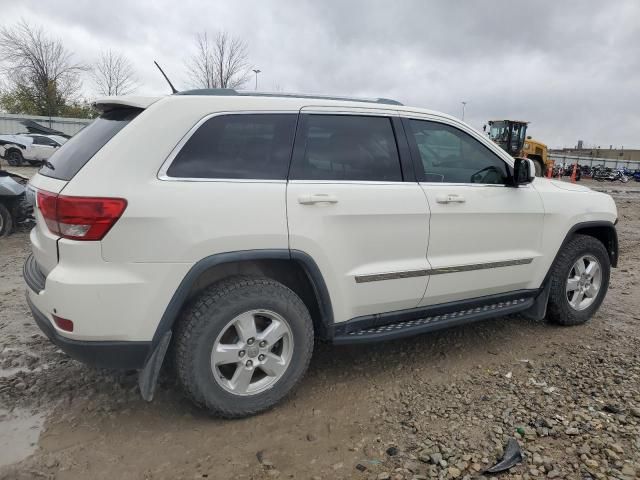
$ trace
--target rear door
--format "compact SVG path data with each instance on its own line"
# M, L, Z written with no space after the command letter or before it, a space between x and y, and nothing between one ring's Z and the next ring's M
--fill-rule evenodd
M484 139L464 125L427 117L404 119L405 127L414 158L418 160L416 169L431 209L430 238L427 256L431 265L429 285L421 305L437 304L539 287L530 283L537 263L542 257L541 241L543 228L544 210L541 197L531 184L516 188L509 186L509 168L505 159L486 144Z
M424 193L414 178L411 168L402 168L403 161L410 160L401 122L393 116L394 112L363 109L343 109L339 111L317 108L301 110L287 190L287 207L290 249L307 253L316 261L327 283L336 322L364 315L415 307L423 296L427 283L425 271L428 267L426 253L429 231L429 213Z

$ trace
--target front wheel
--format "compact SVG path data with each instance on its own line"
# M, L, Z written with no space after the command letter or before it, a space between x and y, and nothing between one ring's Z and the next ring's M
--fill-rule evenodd
M620 177L620 181L623 183L628 183L629 181L629 177L625 176L627 175L623 175Z
M264 277L234 277L207 288L186 311L177 328L175 350L175 362L178 379L188 397L197 404L220 416L230 418L248 416L269 409L286 396L304 375L312 355L314 340L313 324L307 308L295 293L280 283Z
M542 177L543 175L543 170L544 170L542 165L541 162L537 161L534 161L535 171L535 176L538 177Z
M23 161L23 157L20 151L16 150L12 150L7 153L6 159L7 157L7 163L11 166L18 166L22 165Z
M569 241L558 255L552 269L550 294L547 312L547 319L554 323L567 326L581 324L590 319L600 306L608 290L610 273L610 260L606 249L602 243L594 237L577 234Z

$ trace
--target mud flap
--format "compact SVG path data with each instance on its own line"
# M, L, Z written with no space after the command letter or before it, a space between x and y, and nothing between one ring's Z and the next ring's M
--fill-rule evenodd
M170 330L163 335L154 351L152 353L147 360L144 367L139 374L138 383L142 398L149 402L153 400L158 378L163 362L167 350L172 336L172 331Z
M525 318L536 321L540 321L544 319L546 315L547 306L550 293L550 286L551 282L547 281L542 289L535 298L534 303L530 308L519 313Z

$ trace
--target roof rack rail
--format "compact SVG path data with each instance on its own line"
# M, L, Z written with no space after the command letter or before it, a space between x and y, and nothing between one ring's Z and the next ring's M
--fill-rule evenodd
M210 89L197 89L178 92L174 95L189 95L212 96L248 96L267 97L302 98L313 99L336 100L359 102L384 104L402 106L403 104L396 100L385 98L363 98L323 95L293 93L271 92L260 92L248 90L237 90L229 88L212 88Z

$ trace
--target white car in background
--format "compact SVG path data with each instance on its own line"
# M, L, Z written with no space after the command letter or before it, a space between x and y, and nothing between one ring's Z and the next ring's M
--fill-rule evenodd
M19 166L27 162L32 165L38 165L50 158L57 149L65 143L68 139L62 136L58 135L24 134L18 134L16 135L0 135L0 156L6 159L8 164L14 166Z

